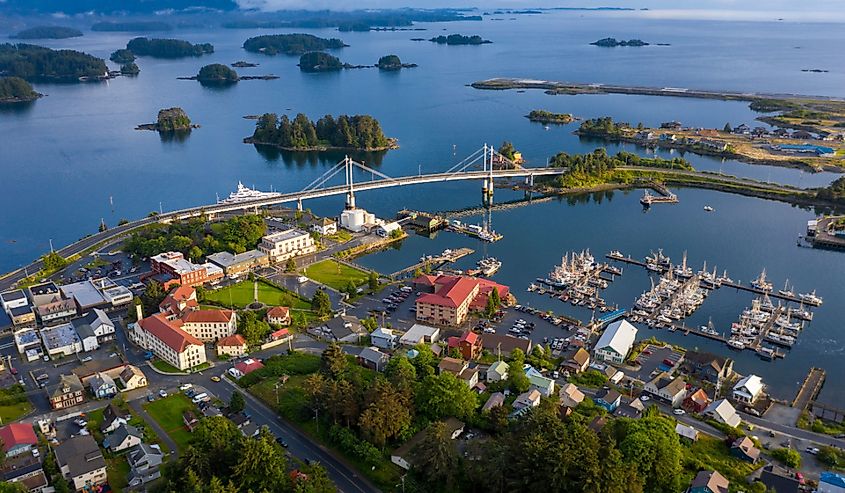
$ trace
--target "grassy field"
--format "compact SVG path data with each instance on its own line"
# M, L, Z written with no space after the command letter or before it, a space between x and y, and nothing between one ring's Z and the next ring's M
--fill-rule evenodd
M342 264L332 259L327 259L309 266L303 272L304 275L318 282L339 290L345 289L351 280L357 287L367 282L369 274L365 271Z
M196 406L185 396L181 394L174 394L166 398L160 399L144 405L144 408L149 414L167 433L180 449L184 448L190 439L190 432L185 428L183 420L183 412L190 410L196 412Z
M205 301L222 306L238 308L244 308L254 301L254 286L252 282L243 281L236 284L217 290L207 291L205 295ZM259 281L258 286L258 300L266 305L275 306L285 306L301 310L310 310L310 303L300 298L296 294Z
M155 368L163 372L168 373L182 373L182 371L163 360L158 359L154 361L153 360L152 364Z
M25 391L20 385L14 385L8 388L0 390L0 419L2 423L8 423L17 420L28 413L32 411L32 406L25 395ZM14 402L19 400L22 402Z
M130 468L125 455L115 457L106 459L106 471L109 484L114 492L120 493L128 486L128 476L130 472Z

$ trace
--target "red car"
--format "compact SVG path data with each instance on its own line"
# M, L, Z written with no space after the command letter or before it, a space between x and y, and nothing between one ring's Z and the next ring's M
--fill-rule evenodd
M11 366L10 371L12 375L17 375L18 373L17 369Z

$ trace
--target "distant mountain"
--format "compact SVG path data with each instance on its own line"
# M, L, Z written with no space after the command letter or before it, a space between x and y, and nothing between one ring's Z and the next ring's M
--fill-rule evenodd
M25 14L62 12L68 14L76 14L88 12L107 14L127 13L132 14L147 14L165 10L174 10L178 11L191 10L214 10L229 11L238 9L238 3L234 0L84 0L4 0L2 10L8 13L21 13Z

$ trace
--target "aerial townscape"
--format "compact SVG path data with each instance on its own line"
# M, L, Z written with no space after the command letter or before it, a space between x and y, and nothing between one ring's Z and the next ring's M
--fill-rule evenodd
M512 493L845 493L845 60L845 6L823 0L754 2L639 0L556 2L414 0L408 6L373 0L351 3L269 0L0 0L0 147L0 493L121 493Z

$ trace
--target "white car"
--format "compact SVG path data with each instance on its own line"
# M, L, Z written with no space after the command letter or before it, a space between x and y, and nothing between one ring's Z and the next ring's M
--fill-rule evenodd
M645 395L639 397L640 401L644 402L649 401L649 396Z
M40 455L40 451L36 448L32 448L31 451L33 457L38 458Z
M165 398L169 395L168 394L165 389L160 389L158 393L160 397Z
M189 389L193 387L194 386L190 383L186 383L181 385L180 385L179 389L180 391L184 391Z
M677 416L684 415L685 415L685 411L682 409L674 409L673 412L674 415L679 415Z
M820 451L820 449L815 447L807 447L805 451L813 455L817 455Z

